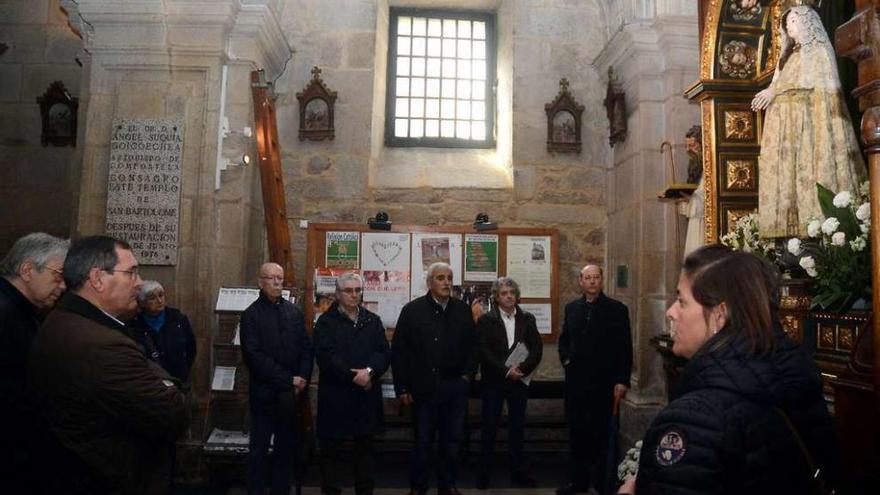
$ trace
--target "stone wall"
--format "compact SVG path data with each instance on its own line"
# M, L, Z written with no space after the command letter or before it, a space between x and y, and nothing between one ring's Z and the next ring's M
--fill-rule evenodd
M283 11L281 23L297 54L277 84L279 128L284 161L288 211L292 226L302 219L312 222L363 222L379 210L386 210L395 223L421 225L470 225L479 211L505 226L537 226L558 228L562 236L559 263L561 304L577 296L575 279L578 268L588 261L603 263L605 255L606 168L611 158L604 107L605 80L591 62L604 44L603 14L596 1L545 1L523 0L477 2L475 6L495 10L498 36L498 148L489 152L418 148L390 149L383 147L384 104L388 29L386 1L291 0ZM311 143L297 139L298 103L294 95L308 83L312 66L320 66L325 83L339 94L336 107L336 140ZM546 151L546 118L543 106L555 97L562 77L571 80L571 92L585 107L582 154L551 154ZM297 266L297 280L304 281L305 232L293 231L294 255ZM561 377L554 345L549 345L539 374L542 378ZM409 1L390 5L470 7L475 2L437 2ZM475 154L485 158L491 167L474 162Z
M676 240L676 222L682 237L686 227L672 205L659 202L656 195L671 182L684 182L684 175L674 180L670 177L666 158L659 152L662 141L672 142L677 163L688 163L683 141L686 131L700 121L699 107L683 98L684 91L698 79L699 50L696 2L634 0L610 3L612 26L619 22L619 27L595 63L599 66L613 66L625 90L629 139L615 147L606 191L612 199L608 205L607 267L610 271L624 265L630 273L628 288L609 286L608 292L629 306L634 329L634 353L633 388L624 405L621 430L628 445L640 438L650 420L665 400L665 381L659 354L650 345L650 338L665 331L665 309L673 298L680 263ZM686 173L682 166L677 173Z
M67 18L59 6L59 0L8 0L0 3L0 45L0 73L0 253L5 253L17 237L38 230L65 237L69 235L72 210L72 195L77 188L70 186L79 160L79 148L68 146L41 145L41 114L37 101L54 81L61 81L72 96L79 97L82 71L76 60L81 55L82 41L67 25Z

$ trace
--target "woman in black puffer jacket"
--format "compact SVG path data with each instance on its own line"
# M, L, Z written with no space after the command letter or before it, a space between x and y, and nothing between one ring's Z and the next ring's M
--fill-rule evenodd
M619 493L658 494L816 494L818 484L811 476L819 468L828 489L837 479L838 451L830 417L822 395L820 376L809 354L784 336L778 321L778 276L763 260L747 253L733 253L716 246L699 249L687 258L678 285L678 297L667 312L674 340L673 353L690 359L680 380L675 399L658 414L644 438L637 478L624 484Z

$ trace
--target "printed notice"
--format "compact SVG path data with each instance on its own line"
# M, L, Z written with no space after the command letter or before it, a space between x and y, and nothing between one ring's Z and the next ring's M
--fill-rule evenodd
M234 389L236 369L235 367L219 366L215 366L214 374L212 382L212 390L225 391L231 391Z
M247 288L220 288L217 300L215 307L215 311L223 311L242 312L259 297L259 289ZM295 298L291 298L291 294L290 290L285 289L281 291L283 298L295 303Z
M551 284L551 265L550 236L507 236L507 276L517 281L521 289L521 298L549 298L551 294L550 288Z
M464 281L493 281L497 279L498 275L498 245L499 239L498 235L492 234L467 234L465 237L465 266Z
M357 269L359 258L359 236L358 232L326 232L325 263L325 267L332 268Z
M548 335L552 333L552 305L548 303L546 304L537 304L521 303L520 306L523 310L533 314L535 316L537 328L539 333Z
M114 119L110 145L105 233L128 242L141 265L176 265L178 257L179 233L179 214L181 187L181 159L184 146L183 121L171 119Z

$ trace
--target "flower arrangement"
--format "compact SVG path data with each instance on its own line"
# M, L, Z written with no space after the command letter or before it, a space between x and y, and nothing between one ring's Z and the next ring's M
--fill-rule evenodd
M637 476L641 448L643 442L640 440L636 442L634 447L629 449L620 463L618 467L617 474L619 482L624 482L629 477Z
M811 218L807 226L808 240L793 238L788 240L786 248L789 253L799 258L798 264L813 281L813 297L811 307L826 310L847 311L859 299L871 299L871 261L869 245L870 209L868 182L864 182L857 193L848 191L835 193L817 183L817 194L824 218Z
M734 250L747 252L755 254L764 258L772 263L776 263L776 255L773 241L764 240L759 237L758 218L756 213L751 213L738 219L734 230L721 237L720 242Z

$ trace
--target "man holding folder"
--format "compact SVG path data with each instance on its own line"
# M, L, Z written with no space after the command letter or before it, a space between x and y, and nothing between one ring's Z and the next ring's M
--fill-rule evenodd
M503 403L507 400L511 480L518 486L533 487L537 484L525 471L523 455L523 440L528 387L532 372L536 369L542 358L542 342L537 329L535 317L518 306L520 291L518 284L512 278L502 277L493 282L491 293L493 304L492 310L481 316L477 323L477 332L481 341L480 350L483 431L481 439L482 447L482 462L477 481L477 489L485 489L489 487L497 426Z

